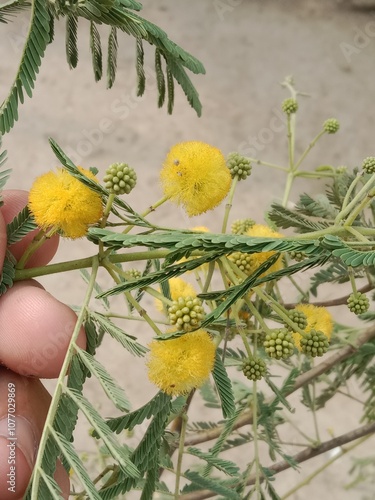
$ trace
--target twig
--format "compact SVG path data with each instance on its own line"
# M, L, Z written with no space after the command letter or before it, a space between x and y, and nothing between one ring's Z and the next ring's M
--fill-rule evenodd
M367 435L371 434L375 432L375 422L372 422L354 430L325 442L313 448L309 447L298 453L292 457L294 462L301 463L337 447L339 447ZM217 494L209 490L202 490L200 491L180 496L180 500L201 500L215 496ZM282 461L269 466L267 469L275 474L279 473L291 467L290 462ZM255 484L256 476L254 473L248 480L246 484L249 485Z
M340 362L348 358L355 353L357 349L367 342L375 338L375 326L367 329L360 335L358 337L354 343L346 346L336 352L308 371L297 377L293 386L284 396L288 396L303 386L307 384L327 371ZM193 446L200 443L209 441L218 438L222 432L223 426L219 426L212 429L192 435L187 437L185 441L185 446ZM235 430L244 426L252 423L252 414L251 410L245 410L239 417L232 430Z

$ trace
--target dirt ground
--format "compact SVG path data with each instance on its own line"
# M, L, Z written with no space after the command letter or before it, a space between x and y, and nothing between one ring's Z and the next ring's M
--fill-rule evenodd
M136 98L133 42L124 35L120 41L117 82L112 90L106 90L104 82L94 84L88 46L87 25L83 23L79 36L80 58L77 70L70 71L65 61L64 25L56 26L56 41L48 48L36 86L34 97L21 107L19 121L3 142L9 157L7 166L14 169L9 187L28 189L34 177L53 167L57 162L48 144L48 137L53 137L74 161L86 167L96 166L102 174L108 165L116 161L125 161L137 170L138 184L127 200L140 212L161 195L158 178L159 169L170 146L180 141L197 139L216 145L226 153L236 151L271 162L286 162L286 131L280 111L280 102L289 95L279 83L288 75L293 75L298 89L310 95L300 99L296 146L300 154L319 130L325 118L335 117L341 122L340 134L325 136L309 157L307 164L311 169L321 164L352 167L360 164L363 158L374 154L374 136L375 12L370 1L299 0L190 0L158 1L144 0L143 16L165 29L173 40L200 59L206 67L206 76L192 76L203 104L203 115L199 119L186 102L180 89L176 89L175 109L172 116L157 108L152 54L146 50L146 67L150 75L145 97ZM239 185L231 219L251 217L263 223L263 215L272 200L281 198L284 187L283 173L254 166L250 181ZM375 493L367 490L343 490L352 459L345 457L323 472L320 477L289 498L299 500L316 497L333 500L375 499ZM147 382L141 362L124 370L124 362L114 344L107 343L98 356L119 381L123 381L136 406L145 402L156 390ZM22 40L27 28L27 16L21 16L15 23L0 26L0 88L3 99L12 80L20 57ZM334 405L328 405L321 420L322 438L328 440L331 430L336 436L355 426L358 421L358 407L343 398ZM78 275L70 273L63 276L44 278L41 282L61 300L70 304L79 304L86 288ZM190 220L180 211L163 206L156 219L165 226L180 227L206 225L214 232L220 230L220 218L210 213ZM276 477L277 492L285 493L324 462L318 458L301 467L300 472L287 471ZM55 261L81 257L92 251L86 242L63 242ZM93 384L86 390L104 414L112 410ZM87 450L87 427L81 423L75 439L81 451ZM355 452L356 456L373 453L374 439ZM324 182L314 181L309 186L309 194L317 194L324 189ZM311 425L311 415L303 411L292 418L302 427L307 418ZM292 200L308 185L302 181L295 184ZM266 453L264 465L270 464Z

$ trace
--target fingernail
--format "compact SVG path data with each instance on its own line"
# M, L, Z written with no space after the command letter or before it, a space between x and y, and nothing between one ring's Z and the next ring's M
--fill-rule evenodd
M0 437L5 438L7 441L8 453L10 457L15 452L15 448L18 448L23 454L30 468L32 469L34 465L37 444L33 428L30 422L25 418L21 416L14 416L10 414L8 416L0 420Z

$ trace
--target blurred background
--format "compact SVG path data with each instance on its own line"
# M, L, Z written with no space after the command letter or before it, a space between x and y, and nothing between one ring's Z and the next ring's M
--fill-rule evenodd
M65 61L65 23L57 23L55 41L47 49L33 96L19 109L19 121L2 142L8 153L7 167L14 169L8 187L28 190L35 177L58 165L47 139L52 136L74 162L85 167L97 167L100 178L112 162L127 162L137 171L138 185L126 200L139 212L161 197L159 170L170 147L179 141L200 140L216 146L226 154L235 151L267 161L282 164L287 162L286 128L280 105L289 94L280 84L286 76L293 75L297 90L309 95L298 99L300 106L297 118L297 155L302 153L327 118L336 117L341 125L338 135L323 137L307 159L304 167L311 170L320 165L347 166L351 169L360 164L363 158L374 155L375 2L360 0L193 0L156 1L144 0L142 15L165 30L173 40L202 61L206 68L207 75L191 75L203 104L203 116L198 118L177 86L174 113L170 117L165 109L158 110L153 65L153 51L146 50L145 64L148 77L145 96L136 97L135 42L124 34L120 35L117 79L113 89L107 91L104 81L95 83L91 65L87 22L79 25L80 58L77 69L71 71ZM274 199L280 200L284 189L283 173L254 165L251 178L239 185L230 220L248 216L264 223L264 213ZM5 98L18 66L29 19L26 13L0 28L1 99ZM320 478L292 497L297 500L313 495L334 499L375 498L374 492L342 490L341 486L348 482L347 472L351 463L349 459L342 459L322 474ZM123 383L136 405L147 401L156 390L146 381L144 364L128 365L125 373L123 358L116 359L116 345L109 344L98 354L114 376ZM353 427L358 420L358 409L346 399L332 407L328 405L321 424L327 439L332 431L337 436ZM214 232L220 230L221 213L213 212L189 220L181 210L164 205L153 218L164 226L183 227L206 225ZM62 276L45 278L40 281L63 302L79 305L86 286L78 275L69 273ZM301 467L300 473L288 471L277 476L276 487L282 493L304 478L321 463L318 458ZM94 252L88 243L63 241L55 261L77 258ZM324 191L324 181L301 182L296 182L290 200L296 201L299 193L305 190L311 195ZM87 442L87 429L83 422L77 433L76 441L83 452L93 444ZM105 415L107 402L95 388L87 389ZM311 415L302 411L295 419L303 427L304 419L311 421ZM357 452L367 454L364 446Z

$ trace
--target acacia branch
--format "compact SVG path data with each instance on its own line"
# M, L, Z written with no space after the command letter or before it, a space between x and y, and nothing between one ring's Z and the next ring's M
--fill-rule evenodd
M332 368L332 367L353 355L361 346L375 337L375 326L365 330L362 334L359 335L355 342L342 348L324 360L318 365L297 377L293 386L284 396L288 396L303 386L307 384ZM192 446L218 438L222 432L224 426L217 426L219 427L202 432L197 433L187 437L185 441L186 446ZM234 425L233 430L235 430L251 423L253 418L252 411L248 409L241 414Z
M309 302L309 304L313 305L317 307L329 307L343 305L347 304L347 301L351 294L349 294L342 297L339 297L335 299L324 301ZM374 289L374 284L368 284L358 289L358 292L365 293ZM294 309L298 303L288 303L282 305L287 309Z
M317 456L337 447L343 446L348 443L375 432L375 422L372 422L354 430L325 442L315 447L309 447L303 450L292 457L296 463L301 463ZM199 491L179 496L180 500L201 500L213 497L217 494L209 490L201 490ZM291 467L290 463L285 461L280 461L266 468L276 474L285 470ZM256 477L255 474L249 477L246 483L248 486L255 484Z

